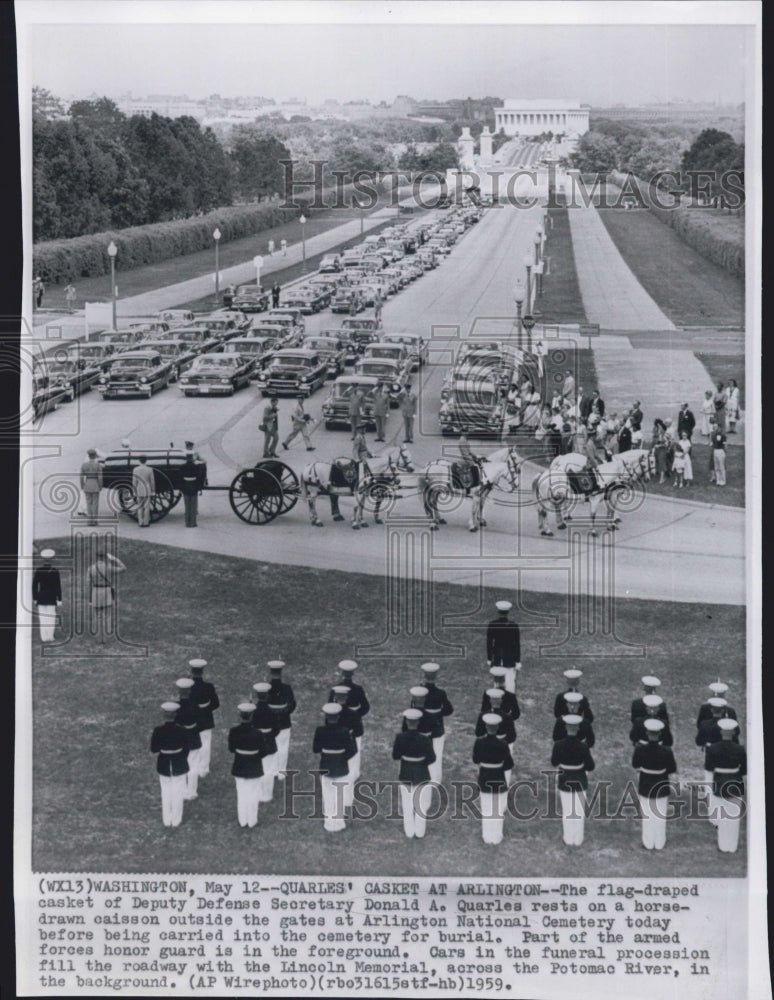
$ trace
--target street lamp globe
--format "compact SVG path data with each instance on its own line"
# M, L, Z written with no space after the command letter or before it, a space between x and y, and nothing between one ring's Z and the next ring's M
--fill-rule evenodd
M213 233L213 237L216 242L220 240L222 234L218 228L216 228Z
M307 221L304 215L302 214L299 219L300 224L303 226L306 222Z
M117 254L117 248L114 242L113 243L112 239L107 248L107 253L110 258L115 258Z
M523 264L528 270L532 268L534 261L532 256L529 252L525 254L523 260Z
M521 281L517 281L513 290L513 298L517 306L521 306L523 304L525 297L525 289L523 284Z

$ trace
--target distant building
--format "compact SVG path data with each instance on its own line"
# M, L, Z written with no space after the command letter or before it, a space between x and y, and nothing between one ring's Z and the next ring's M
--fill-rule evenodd
M559 99L547 99L533 100L514 98L505 99L503 107L495 107L495 131L503 130L506 135L527 137L549 132L563 135L570 139L577 138L589 130L589 107L575 100Z

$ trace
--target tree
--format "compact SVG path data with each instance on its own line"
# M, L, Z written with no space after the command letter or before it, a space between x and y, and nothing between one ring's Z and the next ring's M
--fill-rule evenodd
M714 198L724 192L723 175L732 172L740 174L743 182L744 160L744 145L736 143L729 133L712 128L701 131L682 158L682 167L684 171L705 171L711 174L711 178L685 178L693 194L708 190Z
M291 153L287 146L274 136L257 133L253 130L243 130L235 138L230 158L234 172L236 188L241 197L247 199L268 197L281 190L284 179L284 168L280 161L291 159Z
M583 172L592 173L606 173L617 168L619 155L618 145L615 139L600 132L590 131L583 135L579 141L577 149L572 155L571 159L572 165Z
M32 111L34 120L57 120L65 117L65 109L62 101L45 88L33 87L32 94Z

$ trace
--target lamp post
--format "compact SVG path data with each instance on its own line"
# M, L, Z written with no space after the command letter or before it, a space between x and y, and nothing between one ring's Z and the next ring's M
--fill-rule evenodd
M221 232L217 227L213 233L213 238L215 242L215 292L216 302L219 301L219 242L221 238Z
M305 225L307 220L303 214L298 218L301 226L302 244L302 271L306 272L306 258L305 235Z
M519 279L514 286L513 296L517 309L518 349L522 350L522 310L525 294L524 285Z
M534 261L535 265L539 264L540 260L542 245L543 232L541 228L537 228L534 239L535 249L535 259Z
M526 315L531 315L532 309L532 300L531 275L533 264L532 255L528 252L525 256L523 261L526 271Z
M112 330L117 329L117 297L115 279L115 261L117 254L117 248L112 239L107 248L107 252L110 259L111 267L111 288L112 310Z

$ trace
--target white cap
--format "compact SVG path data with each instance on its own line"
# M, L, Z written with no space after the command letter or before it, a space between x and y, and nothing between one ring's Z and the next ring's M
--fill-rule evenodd
M253 685L253 690L258 693L268 693L271 689L271 685L267 682L258 682Z
M267 661L267 667L271 670L279 670L283 669L285 665L284 661L278 660Z
M332 688L333 693L337 695L348 695L350 690L347 686L343 685L337 685Z
M569 714L562 716L562 721L568 726L574 725L578 726L582 723L583 719L580 715L572 714Z
M489 671L490 675L494 677L505 677L507 672L506 668L501 666L492 666Z
M504 689L500 688L494 688L486 690L486 695L489 697L490 701L501 700L504 696Z
M168 713L172 713L178 711L180 707L179 703L175 701L166 701L161 704L161 708L164 712Z
M719 697L713 697L708 700L708 704L713 708L724 708L727 704L727 700L723 698Z
M410 693L412 697L418 698L422 698L426 697L429 692L427 688L423 686L415 686L410 688Z
M501 612L506 612L511 610L513 606L512 603L506 600L500 600L495 603L496 609Z
M663 700L660 696L652 694L644 696L642 700L644 705L648 708L654 708L658 707L663 704Z
M342 707L337 703L326 703L322 708L323 713L330 716L334 716L340 714Z
M40 553L41 558L46 559L53 559L56 554L54 549L50 548L44 548Z
M253 703L249 702L241 702L237 707L239 713L243 714L247 714L251 713L255 711L255 707Z
M582 675L582 671L578 669L574 668L569 668L563 672L563 676L569 681L577 681Z
M728 718L725 718L718 720L718 725L721 730L726 731L731 731L738 728L738 723L736 720Z
M423 714L420 709L409 708L403 711L403 717L409 720L416 721L422 718Z
M421 665L421 669L424 673L429 674L436 674L440 669L440 665L437 663L428 662Z
M650 732L659 732L664 729L664 721L657 719L649 718L644 721L644 727Z
M576 705L582 701L583 697L582 693L578 692L568 692L563 695L565 701L569 704Z
M175 683L178 688L184 690L188 690L194 685L194 681L190 678L179 678Z
M641 678L641 683L646 687L660 687L661 683L659 679L652 675L648 675Z
M339 670L345 672L350 672L356 670L358 666L357 662L353 660L343 660L339 662L338 667Z
M499 726L502 721L502 717L498 714L492 713L485 713L482 718L483 723L487 726Z
M721 696L725 694L728 690L728 685L722 682L718 681L716 682L711 682L708 686L715 696Z
M193 670L203 670L207 665L207 660L188 660L188 666Z

